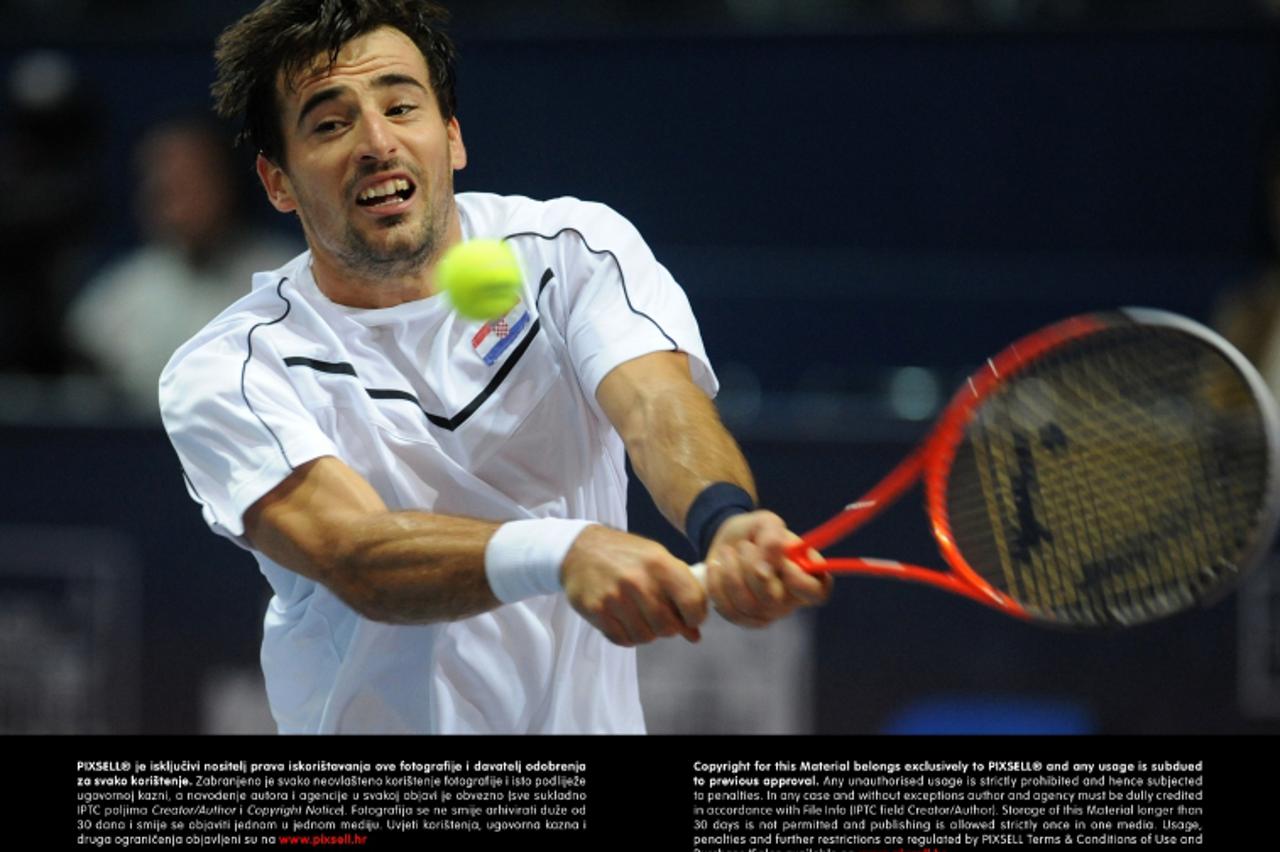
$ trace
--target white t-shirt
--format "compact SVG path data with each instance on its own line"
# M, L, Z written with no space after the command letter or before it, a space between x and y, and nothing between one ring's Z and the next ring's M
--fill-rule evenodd
M383 309L354 309L332 303L316 288L307 252L276 272L257 274L252 293L230 307L174 354L160 381L161 409L191 491L211 528L246 547L241 515L299 465L322 456L335 456L368 480L391 509L424 511L494 520L549 517L586 519L626 528L624 445L595 402L595 389L611 368L646 353L677 349L688 353L695 381L710 395L717 387L685 295L628 222L607 207L566 197L547 202L466 192L457 196L464 238L501 237L513 246L525 273L522 301L499 323L464 321L438 296ZM363 619L325 587L254 553L274 592L266 617L262 659L272 710L282 732L644 732L632 650L615 647L572 610L562 594L537 597L458 622L398 627Z

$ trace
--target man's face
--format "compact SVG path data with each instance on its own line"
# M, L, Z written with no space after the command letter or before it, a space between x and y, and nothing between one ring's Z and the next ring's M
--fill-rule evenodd
M425 62L415 43L397 29L381 28L344 44L334 67L303 74L290 85L278 80L285 166L258 157L258 172L274 206L283 212L297 211L316 263L362 280L411 276L440 252L456 213L453 196L453 170L464 167L467 158L456 119L442 119Z

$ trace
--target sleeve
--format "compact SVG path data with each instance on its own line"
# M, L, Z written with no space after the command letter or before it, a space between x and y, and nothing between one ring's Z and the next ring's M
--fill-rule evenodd
M176 355L162 375L160 385L160 405L165 428L181 462L189 492L201 506L206 521L216 533L232 538L245 547L243 513L305 462L324 456L338 456L338 449L317 423L315 414L307 409L288 379L286 366L265 346L251 338L252 330L240 337L228 336Z
M569 273L566 287L569 305L566 338L572 360L585 390L593 400L599 384L612 369L631 359L656 351L683 351L689 355L693 380L712 398L719 386L706 354L697 323L686 296L667 269L659 263L632 223L606 206L586 203L581 205L588 213L580 230L570 229L566 235L576 256L565 266Z

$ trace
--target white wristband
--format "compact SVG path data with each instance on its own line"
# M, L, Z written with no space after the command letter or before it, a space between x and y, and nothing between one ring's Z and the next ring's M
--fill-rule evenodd
M503 524L488 542L485 552L485 570L490 587L496 597L504 603L512 603L530 597L555 593L561 591L560 572L564 558L583 529L596 522L581 520L548 518L513 521Z

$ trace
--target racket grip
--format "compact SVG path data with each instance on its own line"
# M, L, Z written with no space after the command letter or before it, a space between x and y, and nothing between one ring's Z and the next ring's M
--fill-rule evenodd
M806 544L802 542L796 546L794 551L788 553L788 558L800 564L803 569L812 573L818 573L821 569L814 571L813 562L803 555L808 548ZM689 566L691 572L703 589L707 590L707 567L705 562L699 562Z
M691 572L696 579L705 591L707 587L707 566L703 561L689 566Z

